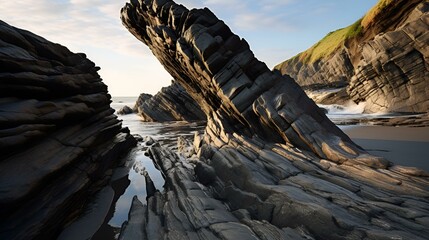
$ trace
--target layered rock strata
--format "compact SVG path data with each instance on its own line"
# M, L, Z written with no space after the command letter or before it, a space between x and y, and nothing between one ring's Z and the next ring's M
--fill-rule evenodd
M425 175L422 171L396 166L384 171L378 171L362 165L338 165L292 147L281 144L266 143L257 138L247 139L238 137L231 140L228 145L218 148L205 144L201 136L197 136L194 145L197 156L184 155L185 159L174 152L155 143L148 150L150 156L161 171L166 180L163 192L151 190L145 204L135 197L129 215L128 221L123 225L119 239L137 238L142 239L425 239L428 229L427 218L429 214L427 197L428 175L424 178L410 175Z
M266 65L255 58L246 41L233 34L228 27L207 9L195 9L190 11L171 1L148 1L144 3L134 1L122 9L122 21L131 33L147 45L170 73L200 105L209 120L218 123L220 131L226 133L239 132L248 136L257 135L268 141L289 142L303 149L311 151L323 158L327 158L340 163L350 160L364 162L375 167L386 167L386 162L368 155L331 122L319 108L290 77L282 76L277 72L271 72Z
M423 239L428 233L429 201L429 185L427 173L417 169L390 165L386 160L369 155L341 132L305 94L292 78L271 71L253 56L247 43L236 35L208 9L188 9L169 0L133 1L122 8L122 21L132 34L146 44L169 72L201 106L209 121L203 136L196 136L192 163L157 145L151 148L150 154L160 167L166 177L165 193L157 192L149 198L147 207L134 200L134 208L144 215L132 222L131 229L139 229L138 235L148 239L184 239L300 239L366 239L401 238Z
M120 156L131 148L136 142L127 129L121 128L121 123L114 114L114 110L110 108L110 96L97 71L100 69L83 54L74 54L64 47L46 40L25 30L18 29L0 21L0 216L0 239L30 239L39 238L48 239L56 237L63 226L77 217L88 198L97 191L108 179L107 171L114 166Z
M429 2L420 0L404 1L392 1L379 14L375 16L372 23L368 26L357 36L347 40L333 53L314 62L307 61L302 57L305 52L275 67L285 74L291 75L300 85L311 89L320 88L341 87L346 86L348 95L344 97L351 99L357 103L367 101L366 112L373 112L385 111L392 112L427 112L429 108L429 73L428 62L429 50L428 46L429 38L427 31L429 27Z
M170 86L162 88L157 94L153 96L146 94L142 94L136 102L134 109L141 116L143 121L152 122L179 121L187 121L206 120L205 115L202 111L197 102L194 101L180 84L173 82Z

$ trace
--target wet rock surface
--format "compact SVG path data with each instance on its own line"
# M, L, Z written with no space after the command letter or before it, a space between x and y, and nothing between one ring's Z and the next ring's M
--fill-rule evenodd
M133 207L143 214L134 214L131 210L129 222L140 224L143 232L133 233L136 225L124 226L120 235L127 236L138 234L145 239L384 239L392 238L405 239L425 239L428 233L429 201L429 181L425 172L417 169L391 165L387 160L372 156L356 145L332 123L295 82L292 78L271 71L254 57L245 41L232 33L228 27L206 8L189 10L183 6L167 0L131 1L122 10L122 21L129 31L148 46L168 71L200 105L209 120L204 134L195 136L193 152L186 148L183 140L178 148L186 152L180 156L156 143L148 151L166 178L165 190L161 192L155 191L145 206L134 200Z
M428 88L429 84L428 57L429 52L428 47L429 37L426 32L429 28L428 16L429 4L425 1L416 0L412 1L393 1L387 9L374 18L375 22L364 30L363 34L358 36L356 40L349 40L332 54L313 63L307 63L298 56L276 66L282 73L290 75L302 86L313 89L322 88L347 87L347 93L342 99L351 99L356 102L367 101L366 112L377 112L381 111L394 112L427 112L429 108Z
M206 120L205 116L198 104L185 90L182 86L175 82L173 82L170 86L162 88L160 92L153 96L146 94L141 94L134 107L134 110L141 116L143 121L150 122L182 121L187 121Z
M42 238L47 239L56 237L64 226L75 219L80 213L88 197L94 195L109 179L109 169L114 166L121 155L129 150L136 142L127 129L121 127L121 123L114 114L114 110L110 108L110 96L97 71L100 69L83 54L75 54L59 44L55 44L27 31L15 28L0 21L0 213L2 217L0 224L0 239L25 239Z

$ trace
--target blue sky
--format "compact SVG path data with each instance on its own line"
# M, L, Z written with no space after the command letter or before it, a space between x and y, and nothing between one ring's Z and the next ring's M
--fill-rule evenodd
M0 8L1 20L17 27L26 29L42 36L51 41L56 42L68 47L72 52L83 52L101 68L100 74L109 88L109 92L114 96L136 96L141 92L155 93L163 86L167 86L170 82L171 78L145 45L136 40L122 25L119 18L119 12L126 0L21 0L19 1L1 1ZM235 0L178 0L176 1L190 8L197 7L208 7L221 19L225 21L234 32L248 41L257 58L267 63L269 68L284 60L289 58L308 48L329 32L348 25L362 17L378 0L252 0L245 1Z

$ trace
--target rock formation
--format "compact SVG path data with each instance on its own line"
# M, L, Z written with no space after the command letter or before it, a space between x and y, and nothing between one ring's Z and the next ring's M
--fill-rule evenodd
M83 54L74 54L64 47L50 42L25 30L18 29L0 21L0 216L0 239L51 239L57 236L63 227L78 216L88 198L98 191L108 179L107 171L114 166L121 155L129 150L136 142L127 129L123 129L119 120L113 114L114 110L110 108L110 96L97 71L100 69Z
M349 27L332 32L310 49L276 66L283 74L287 74L295 78L301 86L312 89L319 88L346 87L347 97L356 102L367 101L366 112L386 111L395 112L427 112L429 108L429 69L428 65L429 53L428 45L429 39L427 32L429 28L429 2L420 0L401 0L399 1L382 1L369 12L365 17ZM352 36L339 43L336 50L321 57L313 56L318 52L324 51L325 42L329 42L330 36L343 34L348 36L353 32Z
M189 95L182 86L175 82L173 82L170 86L164 87L154 96L143 94L138 99L134 108L138 114L142 117L143 121L152 122L179 121L185 121L206 120L205 115L197 103Z
M129 223L124 225L122 236L140 236L144 239L319 239L424 239L429 232L428 174L418 169L390 165L386 160L369 155L352 141L327 118L314 102L310 100L292 78L270 71L265 64L256 59L245 40L239 38L207 8L190 10L169 0L133 0L122 9L121 17L124 24L133 35L147 45L168 71L201 106L208 119L208 124L203 136L196 136L194 143L195 156L183 160L170 151L156 144L149 151L166 178L165 191L156 193L148 199L148 206L134 201Z
M121 115L125 115L134 113L133 109L132 109L128 106L127 105L119 109L116 113L116 114Z

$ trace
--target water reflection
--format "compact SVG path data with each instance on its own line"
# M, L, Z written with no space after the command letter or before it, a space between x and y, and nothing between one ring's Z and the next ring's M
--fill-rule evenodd
M111 184L115 192L114 202L103 225L92 239L103 239L110 240L117 239L122 225L128 218L128 213L131 206L133 196L137 196L141 202L146 202L146 187L145 178L142 172L147 171L157 189L162 190L164 183L164 179L149 157L145 156L146 146L143 144L132 151L126 158L125 165L115 170ZM191 123L185 122L153 123L142 122L137 114L119 116L123 121L123 126L129 128L132 134L138 134L144 137L149 136L158 141L163 145L172 149L177 149L177 138L180 136L192 141L195 132L202 132L205 126L205 122L195 122Z

